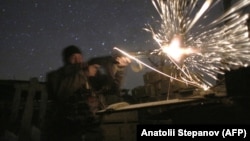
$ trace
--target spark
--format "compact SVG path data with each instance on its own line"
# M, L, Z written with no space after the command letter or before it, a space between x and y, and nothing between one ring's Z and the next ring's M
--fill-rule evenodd
M162 72L153 67L152 67L149 65L145 63L133 56L126 52L122 50L117 47L114 47L113 49L118 51L129 58L137 62L138 63L139 63L152 70L158 73L170 78L183 83L188 83L185 81L183 81L174 77L172 77L172 76ZM197 84L192 82L188 82L189 84L195 86L200 86L198 85Z
M174 59L175 62L179 63L184 59L182 58L186 55L189 55L194 53L198 53L197 50L195 50L191 48L185 48L183 44L183 41L182 36L178 35L175 35L171 41L169 45L163 45L162 47L162 51L168 55L166 56L169 56L173 62Z
M207 21L210 12L224 0L152 0L152 3L159 15L160 19L158 26L154 27L148 24L145 30L151 33L153 38L159 47L154 49L150 54L160 58L164 58L164 65L171 67L171 75L160 71L140 61L135 57L131 56L127 53L117 48L115 48L132 59L143 64L145 66L169 78L180 81L187 84L194 85L200 88L207 89L214 85L210 80L218 80L218 74L224 75L225 71L229 71L233 69L237 69L241 67L247 67L250 63L250 45L249 30L247 25L247 21L249 18L249 13L244 13L242 9L250 4L250 0L240 0L235 3L226 11L216 18L212 19L212 21Z

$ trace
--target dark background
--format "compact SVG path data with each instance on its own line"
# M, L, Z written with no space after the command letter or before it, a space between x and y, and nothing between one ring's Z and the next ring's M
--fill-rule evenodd
M92 57L108 55L114 52L113 47L118 47L128 51L134 51L150 49L154 43L150 34L144 30L145 24L149 24L153 23L152 16L156 17L158 16L150 0L68 0L64 1L58 0L46 0L42 1L34 0L30 1L20 0L2 0L0 3L0 53L0 79L21 80L28 80L32 77L38 77L40 81L45 81L44 74L51 70L56 69L62 65L61 52L64 47L73 44L79 46L83 52L86 60ZM142 84L142 79L141 74L135 73L128 69L127 78L135 78L123 87L130 88Z

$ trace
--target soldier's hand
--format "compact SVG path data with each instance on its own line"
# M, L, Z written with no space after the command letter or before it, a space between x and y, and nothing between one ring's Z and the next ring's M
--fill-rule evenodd
M118 63L119 68L120 67L124 67L131 63L131 61L128 57L120 56L122 57L117 57L116 60Z

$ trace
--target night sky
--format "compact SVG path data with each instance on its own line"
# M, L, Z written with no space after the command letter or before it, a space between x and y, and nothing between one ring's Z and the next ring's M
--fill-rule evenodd
M144 30L146 23L151 25L156 22L152 17L157 18L157 14L150 0L42 0L0 0L0 55L0 80L28 80L32 77L38 77L40 81L45 81L45 74L49 71L59 68L62 64L61 52L63 48L69 45L76 45L80 47L83 52L86 61L92 57L109 55L114 51L113 47L118 47L126 51L137 51L141 50L154 49L153 45L155 44L150 34ZM124 88L132 88L143 84L142 72L140 73L133 72L129 66L127 70Z
M78 45L83 52L85 60L95 57L109 55L115 52L114 47L117 47L126 51L142 51L155 49L157 46L150 33L144 30L147 24L157 27L159 16L150 0L45 0L41 1L37 0L0 0L0 75L0 80L28 80L33 77L37 77L41 81L45 81L45 76L47 72L57 69L63 65L61 53L63 48L69 45ZM147 70L137 73L132 71L131 67L127 67L123 88L131 89L138 86L143 85L143 75ZM213 10L211 16L220 15L220 12ZM248 7L245 12L250 11Z

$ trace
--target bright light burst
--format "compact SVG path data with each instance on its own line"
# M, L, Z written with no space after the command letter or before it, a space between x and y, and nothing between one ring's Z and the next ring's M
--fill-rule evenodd
M152 51L151 55L157 55L160 57L164 57L164 65L170 66L172 71L170 75L155 69L149 68L155 71L173 79L189 84L205 89L214 85L210 82L211 78L217 80L218 74L224 74L224 72L236 68L249 66L250 62L250 45L249 32L247 22L249 15L244 13L242 9L250 4L250 0L240 0L235 3L219 17L213 20L212 22L198 25L198 22L202 23L206 16L216 5L221 4L223 0L156 0L152 0L152 2L159 15L161 20L160 23L159 28L154 28L149 24L145 30L151 32L153 38L157 43L160 46ZM128 56L128 54L117 48L114 48ZM137 58L131 57L130 58L138 62ZM144 66L149 67L148 65L143 63Z

